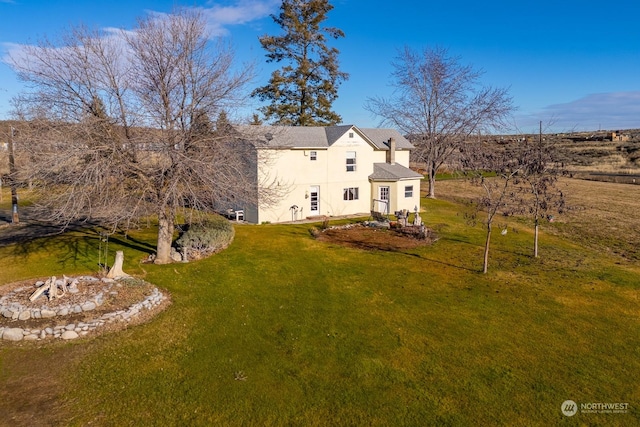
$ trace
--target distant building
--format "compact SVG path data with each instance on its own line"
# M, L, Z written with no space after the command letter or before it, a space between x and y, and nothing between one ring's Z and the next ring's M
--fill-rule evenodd
M630 136L629 135L620 133L620 131L613 131L611 135L611 141L624 142L626 142L630 140Z

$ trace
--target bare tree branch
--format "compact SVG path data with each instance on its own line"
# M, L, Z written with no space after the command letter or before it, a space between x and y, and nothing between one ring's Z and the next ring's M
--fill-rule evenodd
M59 46L46 40L35 46L26 46L21 56L13 58L12 64L22 79L29 83L31 90L16 100L22 118L28 120L20 137L25 163L22 174L37 184L43 214L64 224L76 219L92 219L113 227L130 227L140 219L152 214L158 217L159 227L156 263L168 263L176 216L181 209L209 210L232 199L236 204L255 203L260 191L268 193L268 188L259 189L256 184L257 150L238 134L213 128L209 119L226 110L238 107L246 95L245 87L253 75L252 67L234 68L234 55L230 48L209 38L204 19L197 12L180 10L170 16L141 18L135 31L105 34L78 27L64 35Z
M512 102L507 89L480 86L479 81L482 73L467 65L462 65L459 58L449 56L447 50L442 48L427 48L418 53L405 46L393 63L392 84L394 91L390 98L373 97L368 99L365 108L381 119L381 125L392 126L407 134L416 148L412 152L413 160L426 164L429 180L429 197L435 197L435 177L438 170L470 135L499 128L504 124L504 120L513 109Z

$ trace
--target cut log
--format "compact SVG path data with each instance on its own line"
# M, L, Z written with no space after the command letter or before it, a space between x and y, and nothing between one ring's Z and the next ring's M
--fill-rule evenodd
M56 277L54 275L50 280L50 281L48 293L49 301L52 301L57 295L57 290Z
M29 298L30 301L33 301L40 297L48 288L48 286L44 285L42 285L32 293L32 294Z

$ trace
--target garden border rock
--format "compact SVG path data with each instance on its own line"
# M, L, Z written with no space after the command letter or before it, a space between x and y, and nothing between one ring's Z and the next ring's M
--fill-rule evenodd
M155 287L143 300L122 309L107 313L93 319L73 323L51 325L35 328L24 328L17 326L0 326L0 341L36 341L50 339L72 340L102 329L111 324L128 323L138 318L142 315L159 309L162 304L168 300L168 296ZM58 319L75 314L90 312L103 304L105 294L116 292L114 288L123 286L117 279L99 278L92 276L81 276L72 280L96 282L103 284L102 290L81 303L67 304L62 298L59 305L53 306L48 301L37 308L27 307L16 301L10 301L15 294L24 291L27 287L19 287L0 297L0 316L15 321L34 319Z

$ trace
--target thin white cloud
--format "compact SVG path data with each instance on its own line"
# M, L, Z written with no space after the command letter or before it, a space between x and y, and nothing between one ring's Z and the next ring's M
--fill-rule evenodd
M209 2L210 6L198 7L193 8L201 12L207 22L209 32L213 37L226 36L230 33L227 27L235 25L245 25L264 18L275 12L281 3L281 0L239 0L235 3L230 5L222 5L215 2ZM152 11L146 11L150 14L160 18L167 15L167 13Z
M214 4L210 7L202 8L203 13L207 20L212 35L217 36L227 35L228 31L226 27L234 25L244 25L263 18L275 12L280 3L280 0L241 0L237 3L229 6L223 6L218 4Z
M222 24L231 25L244 24L257 19L260 19L274 12L277 7L280 3L280 0L240 0L236 5L230 6L223 6L216 4L208 8L203 8L211 20Z
M16 58L25 59L23 50L23 45L14 43L4 42L6 43L0 43L0 47L2 52L2 58L0 62L4 63L8 63L10 57Z
M547 113L557 118L557 122L567 125L574 124L577 128L593 130L598 129L621 129L640 128L640 91L631 91L627 92L619 92L590 94L584 97L567 103L551 105L544 109Z
M640 91L627 91L623 92L598 93L590 94L583 97L569 102L550 105L543 108L540 112L521 115L516 118L519 127L527 132L530 127L536 129L540 120L544 126L550 125L554 131L561 132L566 131L633 129L640 128Z
M210 1L210 6L196 7L203 15L207 22L211 37L225 36L229 34L227 27L234 25L244 25L264 18L275 12L280 4L281 0L239 0L234 4L224 6ZM22 61L26 59L23 52L24 46L12 43L0 43L0 54L2 55L0 62L8 63L12 57L13 60ZM130 34L134 34L133 30L106 27L102 29L104 37L117 39L121 38L123 31ZM145 12L160 19L167 16L168 14L160 12L148 10ZM0 0L0 3L11 3L15 0Z

